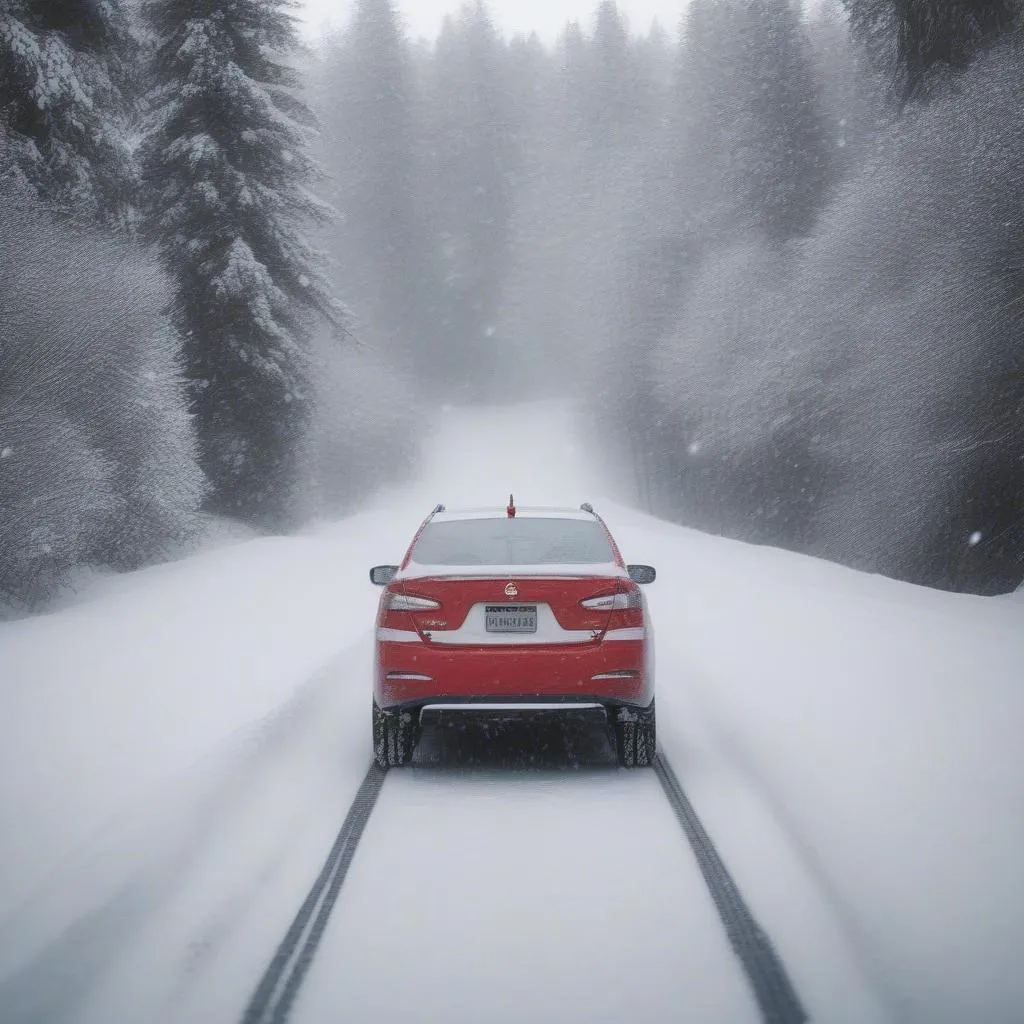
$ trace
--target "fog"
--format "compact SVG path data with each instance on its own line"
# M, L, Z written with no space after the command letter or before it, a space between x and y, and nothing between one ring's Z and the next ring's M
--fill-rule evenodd
M816 555L924 585L989 594L1015 589L1023 577L1020 341L1020 13L1014 1L906 14L886 0L852 0L801 7L793 0L696 0L686 8L681 37L646 23L659 10L602 2L584 19L526 36L502 9L474 2L449 15L434 35L391 0L358 0L346 21L308 45L285 6L265 0L220 34L165 3L108 6L83 19L59 6L0 14L2 247L0 421L3 425L0 589L11 610L40 608L84 566L126 568L176 556L223 518L274 533L358 509L378 488L410 478L438 407L561 398L573 402L594 463L618 481L618 497L682 525Z
M537 34L544 42L553 43L570 22L589 23L597 5L591 0L505 0L490 5L489 10L498 30L508 36ZM457 15L460 5L459 0L401 0L396 5L396 14L410 38L435 40L445 18ZM674 33L678 26L685 3L678 0L628 0L618 6L635 30L646 31L655 20ZM355 4L352 0L303 0L301 11L307 37L313 40L325 31L343 28L351 19Z
M661 30L637 36L616 4L602 3L582 28L569 24L554 43L499 33L500 16L469 6L430 45L404 41L389 5L362 3L349 27L320 46L309 89L323 125L318 151L344 222L323 235L363 334L411 375L424 402L494 402L571 393L624 481L622 496L670 519L741 539L784 546L928 585L995 593L1021 580L1019 385L1012 384L1017 345L1015 252L1020 221L1013 161L1018 114L1016 14L983 27L985 39L951 18L926 67L909 96L900 40L916 27L868 17L888 5L850 2L849 13L838 5L816 5L806 12L782 1L690 4L680 44Z
M947 1024L1024 1020L1024 746L1024 364L1024 0L723 0L320 4L281 0L0 0L0 1021L4 1024L180 1024L184 1021L728 1021ZM601 563L555 545L536 566L498 565L474 549L416 563L426 515L466 532L472 519L601 536Z

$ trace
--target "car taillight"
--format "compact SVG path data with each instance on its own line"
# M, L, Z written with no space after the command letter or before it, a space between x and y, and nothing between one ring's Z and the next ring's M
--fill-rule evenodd
M642 608L642 596L638 590L609 594L581 601L581 606L589 610L612 611Z
M624 583L616 593L600 595L579 602L583 608L593 611L604 611L609 614L605 627L608 632L624 629L632 629L644 626L644 606L643 597L638 586Z
M397 592L387 591L384 596L378 625L384 628L401 632L414 634L418 633L415 620L415 613L436 612L441 608L440 603L434 599Z
M440 610L441 606L437 600L399 593L389 593L385 599L385 611L407 612Z

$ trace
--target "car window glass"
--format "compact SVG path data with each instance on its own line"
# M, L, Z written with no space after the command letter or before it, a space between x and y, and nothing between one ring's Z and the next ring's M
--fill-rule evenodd
M412 551L412 561L422 565L492 565L581 564L613 563L614 557L605 528L595 521L547 518L491 518L428 523Z

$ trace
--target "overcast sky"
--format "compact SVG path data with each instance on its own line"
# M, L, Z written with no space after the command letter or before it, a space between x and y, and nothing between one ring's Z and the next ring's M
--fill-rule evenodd
M577 20L589 27L599 0L491 0L489 7L499 27L508 35L536 31L547 41L553 41L569 20ZM619 9L628 17L634 31L645 31L656 17L672 33L678 26L686 0L618 0ZM443 16L461 6L460 0L397 0L409 34L414 37L435 35ZM313 34L325 24L341 25L346 21L351 4L349 0L304 0L307 21Z

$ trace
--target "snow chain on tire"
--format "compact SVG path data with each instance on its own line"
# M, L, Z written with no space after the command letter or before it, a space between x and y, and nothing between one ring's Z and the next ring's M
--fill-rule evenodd
M373 715L373 733L375 762L382 768L397 767L407 765L412 761L416 740L416 729L412 713L407 711L384 711L374 704Z
M652 764L656 753L656 721L654 703L648 709L620 708L616 713L614 726L615 730L617 753L620 765L627 768L648 766Z

